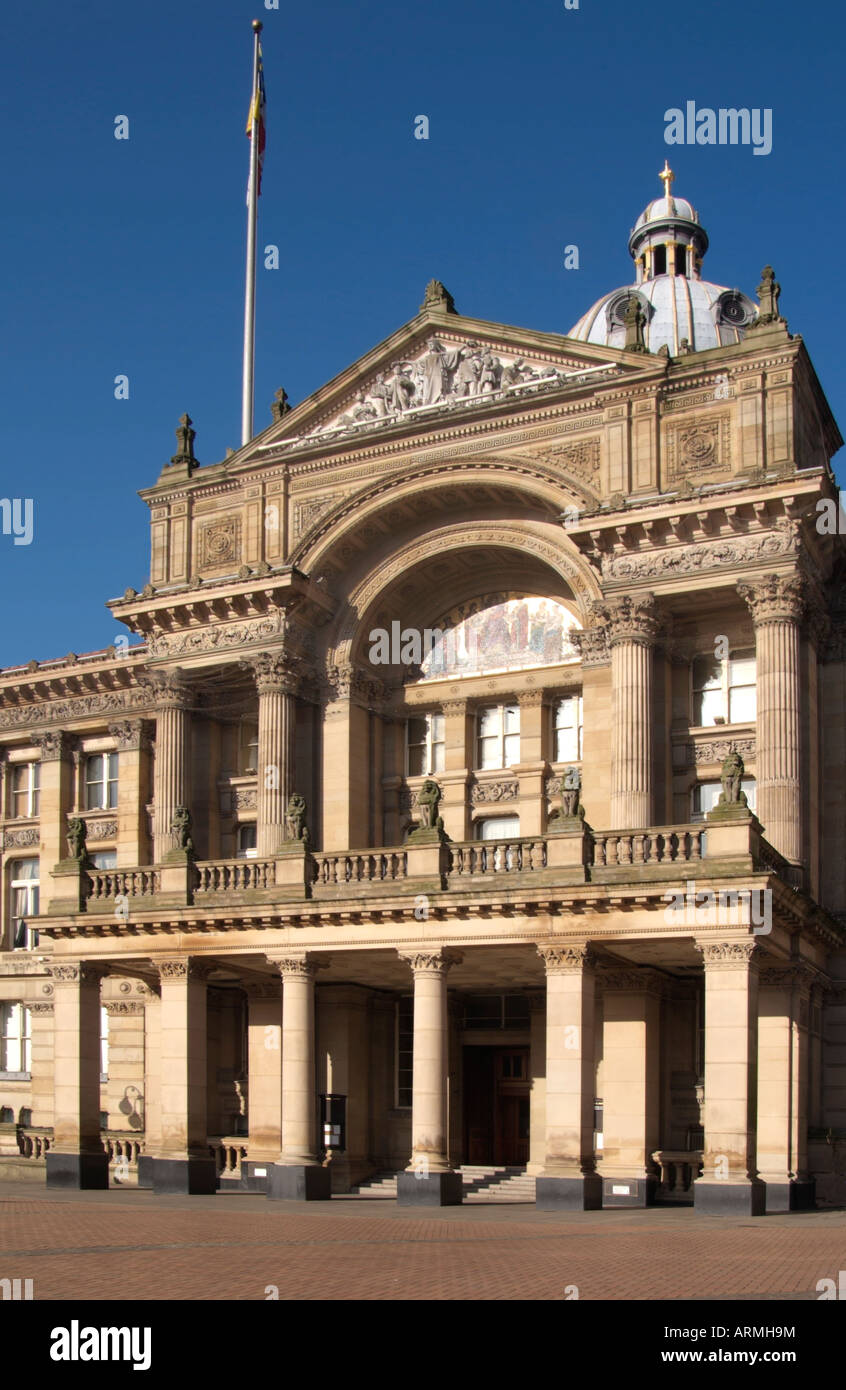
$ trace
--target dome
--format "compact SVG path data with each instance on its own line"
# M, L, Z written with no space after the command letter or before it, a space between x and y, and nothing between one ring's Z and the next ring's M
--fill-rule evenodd
M687 351L700 351L739 342L759 311L755 303L739 291L703 280L699 271L710 242L690 201L671 195L670 187L675 178L666 161L660 177L664 185L664 195L651 201L639 216L629 238L629 249L636 266L636 282L607 293L588 310L567 335L579 341L622 348L626 345L625 311L630 300L636 297L644 314L643 342L653 354L666 346L674 356Z

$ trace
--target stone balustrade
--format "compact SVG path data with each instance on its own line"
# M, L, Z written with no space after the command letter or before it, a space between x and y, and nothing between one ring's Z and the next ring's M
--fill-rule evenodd
M247 905L251 902L299 901L345 898L359 884L387 893L418 893L425 880L429 892L434 879L443 892L462 881L480 886L520 876L526 882L566 885L671 881L698 873L727 877L742 873L769 872L790 883L794 868L762 838L760 824L752 817L723 824L688 824L633 830L596 831L579 821L563 831L558 824L540 836L485 841L410 843L403 846L333 852L309 852L305 846L281 851L272 857L171 863L111 870L80 869L80 911L111 913L124 919L144 909ZM68 898L63 911L73 911Z
M270 888L276 884L276 868L274 859L232 859L226 860L197 862L195 866L196 876L194 895L238 892Z
M658 1192L659 1199L663 1201L693 1202L693 1182L703 1173L703 1150L657 1150L652 1155L653 1161L660 1169L660 1180Z
M20 1126L18 1130L18 1145L21 1157L36 1160L43 1159L52 1146L53 1136L53 1127Z
M219 1181L241 1179L241 1163L248 1158L248 1147L244 1136L227 1136L225 1137L210 1137L208 1141L209 1151L215 1162Z
M457 878L483 875L512 874L534 871L547 866L547 845L543 838L522 838L458 843L450 846L450 863L447 876Z
M118 896L124 896L130 900L154 896L159 889L160 875L156 868L148 867L140 867L126 870L116 869L104 870L88 869L87 873L91 885L88 900L89 910L97 910L97 905L104 902L109 908Z
M371 851L344 853L317 853L311 856L313 867L312 873L314 886L341 886L352 883L365 883L394 882L405 879L408 875L408 855L403 849L378 849Z

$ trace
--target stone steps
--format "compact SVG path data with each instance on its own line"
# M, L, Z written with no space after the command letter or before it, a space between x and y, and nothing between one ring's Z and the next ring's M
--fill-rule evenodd
M463 1201L472 1203L497 1202L535 1202L535 1179L520 1167L465 1165L460 1168L463 1184ZM380 1173L353 1188L351 1195L372 1198L396 1199L398 1174L394 1172Z

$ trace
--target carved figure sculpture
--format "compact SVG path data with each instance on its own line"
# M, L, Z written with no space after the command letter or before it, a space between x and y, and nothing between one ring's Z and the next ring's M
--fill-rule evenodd
M741 784L744 771L744 763L740 754L733 750L727 755L722 764L721 775L722 790L718 805L739 805L744 806L748 805L746 795L741 789Z
M286 811L286 833L288 839L297 841L308 840L308 831L306 825L307 804L305 799L301 794L294 792L290 797Z
M80 862L84 861L87 855L86 839L87 833L86 821L80 817L73 817L68 821L67 839L69 854L69 858Z
M185 806L178 806L175 811L171 825L171 829L176 841L175 847L190 854L194 853L194 843L191 835L192 825L192 819L191 812Z
M562 781L561 793L562 801L561 811L563 816L571 817L578 815L579 795L581 788L581 771L575 767L568 767Z
M421 787L417 798L420 817L419 825L421 829L435 829L437 825L437 811L441 796L441 790L438 783L431 779L427 779Z

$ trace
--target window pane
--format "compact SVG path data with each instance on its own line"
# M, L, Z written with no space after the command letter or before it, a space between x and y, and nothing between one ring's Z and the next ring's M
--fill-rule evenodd
M714 657L709 655L696 657L693 664L693 690L714 689L720 689L722 681L722 663Z
M507 706L504 710L504 722L506 734L519 733L520 729L520 713L519 706Z
M695 814L703 815L712 809L717 803L721 790L721 782L700 782L693 788L693 810Z
M495 707L480 711L479 718L479 732L482 737L489 735L499 734L500 730L500 716L501 712L499 708Z
M575 721L575 702L573 698L567 698L558 702L556 709L556 728L567 728L572 727Z
M114 752L108 754L108 775L110 780L116 780L118 776L118 753Z
M562 762L571 759L578 759L579 755L577 729L573 728L559 728L556 732L556 738L555 761Z
M519 816L504 816L502 817L488 817L478 822L476 826L476 839L486 841L519 837Z
M739 687L731 690L729 700L729 719L731 723L754 721L756 717L757 702L756 697L757 693L755 685Z
M102 781L103 777L103 759L102 755L92 755L88 757L86 764L86 779L89 783Z
M505 750L505 756L504 765L509 767L520 762L520 738L519 733L507 735L504 740Z
M425 743L427 734L427 722L425 718L416 717L408 720L408 740L409 746Z
M11 875L12 881L26 880L27 881L37 881L39 877L39 858L28 858L25 859L13 861L11 869Z
M500 750L500 741L498 737L479 740L479 755L478 766L482 769L495 769L502 766Z
M117 857L116 851L98 851L91 855L93 865L96 869L103 870L110 870L117 867L116 863Z
M708 689L698 695L695 701L694 720L697 725L704 726L714 725L718 719L724 717L724 704L722 691Z
M441 742L432 745L432 772L440 772L444 770L445 762L445 753L444 744Z
M445 722L443 714L434 714L430 716L431 728L431 736L433 742L443 742Z
M408 750L408 774L411 776L417 776L425 774L425 745L419 745L415 746L410 746Z
M754 653L735 653L731 658L729 666L729 685L753 685L756 680L756 659Z
M741 789L746 795L749 808L754 811L756 808L756 779L752 778L746 778L741 780Z

